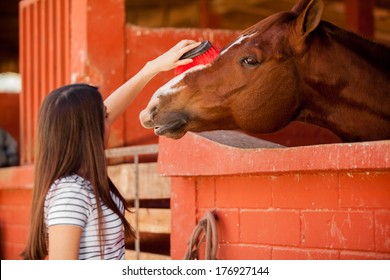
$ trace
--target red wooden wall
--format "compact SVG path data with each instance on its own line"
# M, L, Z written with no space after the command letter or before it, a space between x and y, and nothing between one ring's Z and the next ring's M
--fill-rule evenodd
M225 45L238 35L238 32L223 30L184 28L179 29L169 28L155 28L155 29L134 26L127 28L127 46L126 50L127 56L126 61L127 63L126 68L127 78L131 77L148 61L156 57L169 49L182 39L193 39L198 41L207 39L211 40L214 44L221 46ZM170 71L161 73L152 80L125 113L125 145L158 143L158 139L152 130L147 130L140 125L139 118L139 114L141 110L145 108L150 98L155 91L174 76L174 71Z
M70 62L69 57L70 53L69 49L70 29L69 23L70 13L70 4L71 0L25 0L20 2L19 6L20 34L20 71L22 79L22 91L20 97L20 136L21 164L32 164L34 155L34 143L36 126L40 104L44 97L52 90L70 81L69 68Z
M48 93L58 87L66 84L80 82L97 85L105 98L125 81L125 6L124 1L66 0L22 0L19 5L20 31L20 68L23 86L20 98L21 165L33 164L34 156L34 144L38 114L41 102ZM123 146L123 119L115 123L110 141L111 146Z

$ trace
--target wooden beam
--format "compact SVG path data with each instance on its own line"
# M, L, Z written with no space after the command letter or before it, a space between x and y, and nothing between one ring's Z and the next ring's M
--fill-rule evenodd
M157 167L157 163L141 163L138 165L139 193L139 199L163 199L170 198L170 177L162 177L158 175ZM135 182L136 178L135 173L135 164L123 164L119 165L108 166L108 175L125 199L130 200L135 199Z
M345 0L346 10L346 25L348 29L359 34L368 38L374 38L374 8L375 0Z
M116 148L111 148L106 150L105 153L107 158L123 157L127 156L142 155L150 155L157 154L158 152L158 144L152 144L150 145L146 145L128 146Z
M171 231L171 213L170 209L152 209L140 208L139 210L138 227L140 232L159 233L164 233L169 234ZM135 221L135 214L126 212L126 218L134 228L136 226Z
M214 13L213 12L210 6L210 1L206 0L199 0L199 27L202 28L220 28L220 20L219 16Z

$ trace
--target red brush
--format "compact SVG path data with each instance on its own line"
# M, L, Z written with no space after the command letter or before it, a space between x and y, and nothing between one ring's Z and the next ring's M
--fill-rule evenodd
M190 63L185 65L179 66L175 69L175 73L176 75L180 74L193 67L201 64L206 65L212 62L219 55L219 51L211 45L211 43L207 40L205 40L197 47L187 52L180 57L180 59L187 59L192 58L193 62Z

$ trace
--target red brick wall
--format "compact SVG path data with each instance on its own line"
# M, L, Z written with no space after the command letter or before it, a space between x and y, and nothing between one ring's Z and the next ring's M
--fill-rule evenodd
M21 259L20 254L24 248L27 239L29 227L32 195L33 175L33 166L21 167L1 168L0 171L0 259L10 259L12 260Z
M216 210L219 239L217 258L222 259L390 259L390 141L355 144L342 144L294 148L288 148L289 151L297 153L296 166L290 166L290 170L279 171L288 160L282 156L286 149L243 150L221 145L191 133L179 141L160 139L160 171L162 175L172 176L171 186L172 194L171 202L172 216L171 255L173 259L181 259L186 249L188 239L194 227L207 210ZM355 154L359 148L368 156L358 159L350 158L351 167L346 168L337 150L343 149L343 153L349 154L345 148L353 149ZM229 162L239 170L247 169L248 173L235 174ZM255 166L252 161L263 161L270 166ZM269 163L270 157L279 158L279 163ZM339 165L341 170L330 170L334 164ZM200 157L194 157L191 153L197 153ZM187 156L183 157L184 150L187 150ZM320 153L324 148L330 151ZM206 148L208 157L203 152Z

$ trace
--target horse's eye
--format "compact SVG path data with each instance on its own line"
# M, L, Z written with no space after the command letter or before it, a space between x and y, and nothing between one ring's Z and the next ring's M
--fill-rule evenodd
M251 56L248 56L250 57L247 57L243 59L242 59L241 63L245 66L253 67L258 65L259 63L255 57Z

